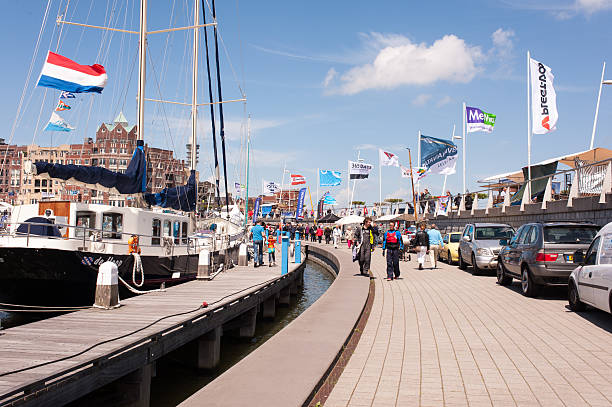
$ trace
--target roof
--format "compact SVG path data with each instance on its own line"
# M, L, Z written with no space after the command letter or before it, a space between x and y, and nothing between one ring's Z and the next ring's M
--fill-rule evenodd
M596 148L588 150L582 151L549 159L536 163L532 163L533 166L549 164L555 161L566 165L572 168L575 168L575 159L579 159L585 161L596 162L612 158L612 150L604 148ZM501 181L510 182L522 183L524 180L522 169L517 171L503 173L491 176L478 181L478 182L483 183L497 182Z
M510 225L501 223L474 223L472 224L476 227L510 227Z
M128 121L124 115L122 110L114 120L113 122L116 124L121 123L124 127L128 125Z
M128 121L122 111L121 111L114 120L113 123L105 123L105 125L110 129L108 130L112 132L115 129L117 125L121 125L126 131L128 134L135 126L136 128L135 124L130 126Z

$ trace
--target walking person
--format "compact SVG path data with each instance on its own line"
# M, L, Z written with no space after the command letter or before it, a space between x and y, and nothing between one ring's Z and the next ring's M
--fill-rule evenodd
M366 217L363 222L362 227L358 228L355 233L356 243L359 244L358 257L361 275L369 275L371 259L371 254L374 249L374 243L375 237L371 226L372 220L370 217Z
M384 235L382 249L383 256L385 256L385 252L386 250L387 273L387 281L391 281L395 278L396 279L400 277L399 258L400 251L404 249L401 233L396 229L395 222L391 222L389 230Z
M347 240L348 248L350 249L352 248L353 236L353 232L350 226L347 226L345 233Z
M317 229L315 225L313 225L310 229L310 236L311 242L315 242L316 240L316 231Z
M433 269L437 269L437 263L439 252L444 246L443 240L440 232L436 229L436 225L433 223L427 233L429 240L429 255L431 264Z
M427 232L425 231L426 227L424 222L420 224L420 230L416 234L414 238L415 242L415 245L417 249L417 258L419 265L419 270L423 270L423 266L425 261L425 257L429 250L429 238Z
M275 259L275 248L276 238L275 238L273 233L270 233L268 238L267 245L268 257L269 267L276 266Z
M327 244L329 244L331 240L332 231L330 227L328 226L326 226L324 230L325 242Z
M334 247L334 248L338 249L338 244L342 235L342 233L339 226L335 226L332 232Z
M265 232L265 223L262 221L251 229L251 233L253 242L254 254L254 267L256 268L263 265L263 243Z
M323 233L323 229L319 226L318 226L316 231L316 235L318 240L319 245L320 244L322 239Z

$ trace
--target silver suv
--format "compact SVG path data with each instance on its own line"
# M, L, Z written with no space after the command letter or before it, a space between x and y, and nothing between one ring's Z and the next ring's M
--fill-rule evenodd
M475 223L466 225L462 235L458 250L459 264L459 269L466 270L468 265L472 267L472 273L475 275L479 274L484 270L493 270L497 269L497 261L498 255L501 249L500 239L510 239L514 233L514 229L510 226L506 224L488 223Z
M599 229L595 224L580 222L548 222L546 223L531 223L521 226L514 237L507 242L503 241L505 247L500 251L497 273L497 280L499 285L507 285L511 283L513 278L520 280L523 295L531 297L536 296L541 285L567 285L570 274L577 267L574 263L574 252L581 250L586 251Z

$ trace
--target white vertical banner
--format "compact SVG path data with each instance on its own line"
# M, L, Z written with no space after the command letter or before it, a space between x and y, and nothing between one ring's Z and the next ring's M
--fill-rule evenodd
M556 94L553 83L554 79L554 75L549 67L540 62L530 58L531 96L532 94L532 130L533 134L545 134L556 129L556 125L558 120L558 114L556 102Z

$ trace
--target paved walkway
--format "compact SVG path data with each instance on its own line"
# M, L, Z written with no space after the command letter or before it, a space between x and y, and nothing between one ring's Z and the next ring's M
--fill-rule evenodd
M372 272L376 278L376 292L372 312L357 348L324 407L350 406L612 406L612 315L595 310L578 314L567 310L563 289L545 290L544 297L533 299L521 296L517 282L511 287L498 287L493 276L475 276L442 263L438 270L417 270L415 260L401 263L402 279L390 282L385 281L385 263L379 248L373 254Z

